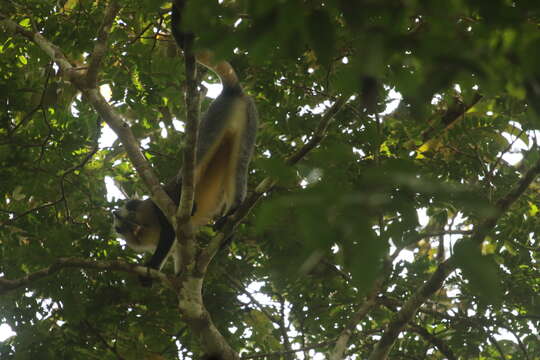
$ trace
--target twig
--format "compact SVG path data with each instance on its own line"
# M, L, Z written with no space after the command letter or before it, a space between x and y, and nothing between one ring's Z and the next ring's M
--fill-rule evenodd
M51 202L47 202L30 209L23 212L19 214L13 216L13 218L9 219L4 222L0 223L0 227L4 226L8 223L12 223L18 220L23 217L28 215L33 212L46 208L51 207L56 205L64 200L65 199L61 198ZM9 214L15 214L15 212L2 210L5 212Z
M71 173L79 169L82 169L92 158L95 155L99 148L100 123L100 119L98 118L96 126L96 131L93 148L89 151L81 162L67 169L62 173L60 181L60 185L62 196L66 210L67 218L71 220L71 216L67 200L67 197L65 193L65 188L64 184L66 180L66 176Z
M513 147L517 140L519 140L521 136L525 133L525 129L522 129L515 137L507 146L502 152L501 150L501 154L493 165L488 174L487 178L491 179L493 176L494 172L502 161L504 155Z

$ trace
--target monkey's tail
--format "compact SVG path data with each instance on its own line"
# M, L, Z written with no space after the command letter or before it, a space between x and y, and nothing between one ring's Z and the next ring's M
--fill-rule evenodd
M224 89L230 89L241 90L240 84L236 73L230 63L224 60L216 61L213 52L209 50L203 50L197 52L195 55L196 61L202 65L208 68L219 76L224 87ZM181 28L182 14L187 0L174 0L172 9L171 22L171 27L172 33L179 47L183 50L187 41L194 39L194 34L190 32L184 32Z

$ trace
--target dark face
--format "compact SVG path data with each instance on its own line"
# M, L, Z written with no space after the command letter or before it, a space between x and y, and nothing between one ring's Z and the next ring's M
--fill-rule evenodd
M132 234L137 231L140 226L136 221L136 213L139 206L141 202L140 200L130 200L119 210L113 212L114 230L119 234L124 235L128 234Z

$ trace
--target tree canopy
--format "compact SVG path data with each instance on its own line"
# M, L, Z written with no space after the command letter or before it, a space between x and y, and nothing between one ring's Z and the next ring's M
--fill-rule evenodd
M127 197L148 195L165 205L159 185L176 174L182 166L182 154L191 146L189 126L197 116L185 104L196 105L199 91L202 112L212 99L203 95L220 79L201 67L195 75L170 34L171 1L139 0L21 0L0 3L0 324L7 324L16 333L0 343L1 359L198 359L204 354L230 359L540 359L540 245L537 236L540 232L540 151L540 3L532 0L425 1L409 0L263 0L188 1L184 11L185 29L196 33L195 49L210 49L233 64L247 93L254 99L261 117L246 201L220 231L207 225L189 242L191 262L177 279L169 266L150 275L157 280L152 288L140 287L136 274L145 274L141 256L119 243L111 225L111 213L123 200L111 195L112 183ZM112 127L118 139L105 140ZM232 242L222 245L231 232Z

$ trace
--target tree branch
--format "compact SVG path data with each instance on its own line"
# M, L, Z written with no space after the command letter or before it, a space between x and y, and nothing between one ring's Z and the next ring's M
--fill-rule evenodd
M219 359L228 360L235 360L239 359L238 353L232 349L230 345L217 328L213 322L210 315L206 309L202 297L202 286L204 278L191 275L183 272L179 277L177 282L181 284L181 289L177 292L178 298L178 307L183 316L183 320L187 323L194 335L198 336L201 343L207 355L212 356L219 356Z
M329 360L339 360L344 358L345 350L347 349L347 345L358 323L363 319L376 303L376 299L382 287L382 279L378 279L373 288L364 301L350 319L338 337L334 346L329 356Z
M36 281L50 276L66 268L81 268L101 270L110 270L121 271L149 277L156 279L170 286L170 282L167 276L159 271L147 268L147 267L116 260L108 261L97 261L89 259L75 258L59 258L50 266L31 273L19 279L7 279L4 277L0 277L0 295L29 285Z
M427 129L422 132L421 136L422 144L417 149L421 148L421 147L429 142L442 133L453 127L459 119L463 118L466 112L478 103L482 99L482 95L475 93L470 103L466 104L462 102L457 99L452 105L450 105L441 117L440 122L436 125L432 125Z
M83 324L92 332L105 347L108 350L118 359L121 360L125 360L125 359L118 351L115 346L111 346L105 338L101 335L100 331L99 331L93 327L91 323L87 320L83 320Z
M449 360L455 360L457 359L453 352L441 339L430 333L423 327L416 324L412 324L408 326L410 329L418 334L423 337L426 341L430 343L434 346Z
M305 144L301 148L286 159L286 165L293 165L300 161L303 157L317 146L318 146L325 136L330 125L339 111L342 109L349 97L344 96L340 96L329 109L326 110L319 123L317 128L314 132L310 140Z
M391 349L401 332L414 316L421 305L437 291L441 288L447 276L457 268L457 263L455 254L445 261L441 263L433 274L403 305L399 312L394 316L380 340L371 354L368 360L379 360L386 359ZM500 218L509 208L526 190L540 172L540 158L535 164L522 178L514 189L496 203L496 210L494 214L487 218L478 226L474 230L470 240L480 244L488 234L493 229Z
M37 45L64 71L69 80L76 78L75 72L80 69L74 68L70 62L59 48L44 38L41 34L28 30L10 19L7 15L0 13L1 24L9 31L16 34L21 35Z
M75 87L81 91L84 97L102 118L115 132L120 139L125 148L129 158L139 175L147 187L152 198L158 206L170 219L174 218L176 207L162 187L152 168L140 150L139 144L133 134L129 125L123 119L108 103L96 87L89 88L85 69L73 67L60 48L55 45L38 33L27 30L10 19L6 16L0 13L0 19L2 19L2 24L12 31L25 37L40 47L60 67L67 78Z
M176 214L178 226L176 230L178 234L178 240L182 246L182 267L192 268L195 257L195 247L194 232L190 221L193 210L194 203L195 181L195 172L197 141L199 117L199 96L197 78L197 65L194 50L194 41L193 36L185 36L183 47L185 65L186 87L186 146L183 152L183 160L181 176L181 195L179 204Z
M241 291L245 295L249 298L252 303L255 304L258 309L273 323L278 324L279 322L279 318L273 315L261 304L255 298L247 289L240 280L234 278L225 271L223 274L237 290Z

